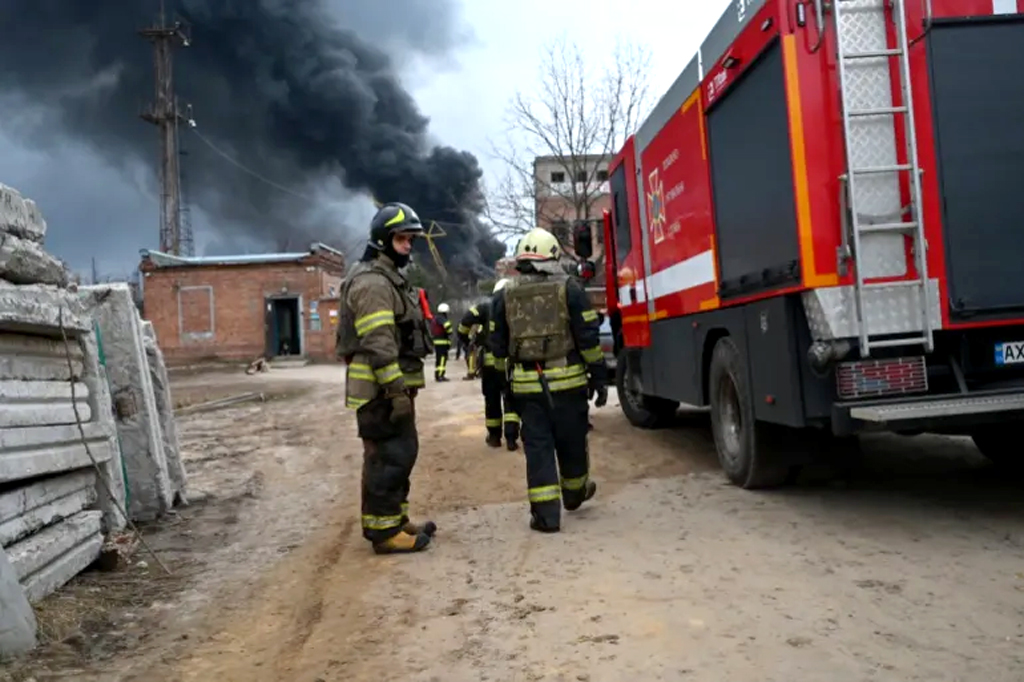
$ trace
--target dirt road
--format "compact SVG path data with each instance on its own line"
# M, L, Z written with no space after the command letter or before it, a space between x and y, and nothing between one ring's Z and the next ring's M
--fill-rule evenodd
M434 517L441 529L427 554L376 558L361 538L357 524L360 451L350 416L341 411L338 367L309 367L229 380L241 390L306 391L294 397L189 416L180 421L195 503L147 535L177 575L161 579L143 554L123 574L83 576L64 599L125 593L102 619L93 612L12 673L14 678L223 682L405 681L646 680L830 680L982 680L994 682L1024 680L1024 520L1019 483L1003 480L980 460L970 444L952 439L884 437L864 441L867 466L842 482L812 481L775 493L747 493L726 485L718 471L704 415L683 412L675 429L647 433L628 427L614 397L595 415L590 449L599 491L593 503L564 520L562 534L543 536L527 529L523 455L486 448L477 382L432 383L419 404L421 452L413 483L412 513ZM223 376L197 376L177 385L176 392L226 391Z

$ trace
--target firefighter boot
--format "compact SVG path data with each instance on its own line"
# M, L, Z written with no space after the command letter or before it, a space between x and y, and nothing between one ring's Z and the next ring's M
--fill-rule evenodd
M424 533L414 535L403 530L382 542L374 543L373 548L375 553L380 555L418 552L426 549L432 539Z
M563 495L563 505L566 510L570 511L574 511L580 508L584 502L588 501L595 495L597 486L594 481L588 481L585 487L585 493L583 497L577 501L575 499L570 503L565 501Z
M531 512L530 528L533 530L544 533L555 533L560 531L560 525L549 525L535 512Z
M514 451L518 450L518 444L516 439L506 439L506 446L509 451Z
M497 448L501 446L501 436L502 435L498 434L491 433L486 437L485 442L488 446L493 448Z
M401 529L406 533L410 535L416 535L423 534L431 538L435 535L437 528L436 523L430 520L426 521L421 524L415 523L408 519Z

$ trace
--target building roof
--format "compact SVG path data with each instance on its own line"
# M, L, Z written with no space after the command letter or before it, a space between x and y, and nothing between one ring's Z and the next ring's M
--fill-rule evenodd
M534 166L541 163L554 162L564 163L575 159L577 162L588 163L604 161L610 161L614 155L610 154L584 154L574 155L570 154L560 155L542 155L534 158Z
M322 252L344 261L344 255L340 251L319 242L310 245L309 250L304 252L281 252L277 253L192 257L177 256L153 250L144 249L140 251L141 258L156 267L239 265L298 262Z

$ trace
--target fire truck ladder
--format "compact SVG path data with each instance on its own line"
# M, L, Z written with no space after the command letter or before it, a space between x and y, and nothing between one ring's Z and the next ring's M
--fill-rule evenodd
M908 40L904 0L834 0L832 4L837 38L838 61L847 165L846 184L855 273L855 294L861 356L868 357L872 348L924 345L929 352L934 349L934 336L930 314L926 243L921 211L922 198L908 54ZM917 278L883 282L867 282L864 241L884 234L912 236ZM916 303L920 306L921 331L883 339L879 333L872 335L864 298L873 298L879 306L882 293L892 294L903 288L917 289ZM871 189L878 186L878 178L907 176L910 190L909 218L903 206L894 216L875 223L862 212L869 202ZM897 126L903 126L907 163L891 163L860 165L858 160L871 156L866 145L875 145L872 149L888 148L887 158L896 148ZM899 105L891 101L891 77L890 60L897 59L902 97ZM864 90L869 87L876 98L882 98L889 105L855 108ZM896 46L891 48L886 29L892 21L895 25ZM879 122L891 118L892 127L882 126L883 136L879 145ZM867 75L861 66L874 67L874 73ZM900 204L898 186L896 182L896 201Z

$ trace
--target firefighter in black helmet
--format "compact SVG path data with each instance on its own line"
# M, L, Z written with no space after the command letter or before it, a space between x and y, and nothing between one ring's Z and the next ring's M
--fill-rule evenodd
M559 261L563 251L554 235L538 227L525 235L516 248L516 266L519 272L494 298L490 348L498 362L507 360L511 376L511 388L522 424L521 434L527 462L527 476L532 530L552 532L560 530L561 508L576 510L596 493L596 483L589 478L588 431L589 399L596 396L595 407L606 405L608 371L600 345L598 318L583 289L563 268Z
M372 219L369 240L361 260L352 268L341 288L336 353L346 364L346 407L355 410L358 432L364 446L362 489L362 533L379 554L414 552L425 549L437 528L434 523L412 524L407 513L410 478L418 453L418 438L415 420L415 397L424 384L423 358L430 353L429 335L417 294L399 270L409 263L413 239L425 232L416 213L404 203L384 204Z

